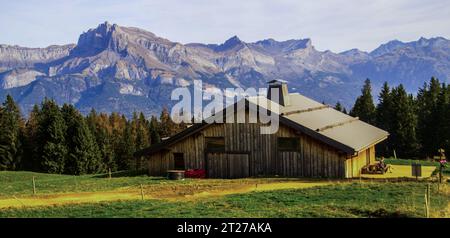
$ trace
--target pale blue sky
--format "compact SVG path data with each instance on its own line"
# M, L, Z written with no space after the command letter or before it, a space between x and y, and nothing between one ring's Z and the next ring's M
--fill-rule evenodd
M79 35L105 21L121 25L139 27L171 40L183 43L199 42L204 43L220 43L236 34L244 41L251 42L267 38L273 38L278 40L311 38L317 49L338 52L353 48L369 51L383 43L395 39L406 41L416 40L422 36L427 37L442 36L450 39L450 0L269 0L120 0L24 0L10 1L2 0L0 14L0 44L13 44L31 47L40 47L56 44L76 43Z

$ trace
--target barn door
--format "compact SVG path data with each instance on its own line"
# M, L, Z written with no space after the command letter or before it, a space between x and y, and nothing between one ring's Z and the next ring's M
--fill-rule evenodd
M229 154L227 155L228 165L228 178L242 178L249 177L249 159L248 154Z
M206 169L207 177L210 178L227 178L228 165L227 162L226 154L222 153L207 153L206 156Z
M206 166L207 174L208 178L240 178L249 177L250 166L249 163L249 158L248 154L240 154L220 153L216 153L212 152L206 154Z

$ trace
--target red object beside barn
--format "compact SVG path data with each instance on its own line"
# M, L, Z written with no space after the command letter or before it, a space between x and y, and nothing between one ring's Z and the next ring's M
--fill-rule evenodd
M205 178L206 176L206 171L202 169L189 169L191 170L186 170L185 173L185 177L188 178Z

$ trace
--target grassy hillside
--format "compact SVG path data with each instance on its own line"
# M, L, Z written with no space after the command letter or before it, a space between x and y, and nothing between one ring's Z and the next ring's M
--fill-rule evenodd
M125 177L126 173L117 173L110 180L103 175L75 176L42 174L29 172L0 172L0 202L9 200L13 202L54 199L61 195L63 199L69 199L69 195L77 198L88 192L96 192L91 196L116 196L125 192L133 197L118 200L108 201L85 200L81 203L57 205L53 204L28 207L19 205L14 208L0 208L0 217L424 217L424 193L428 182L381 182L370 181L354 182L330 180L269 178L229 180L200 180L188 179L184 181L169 181L163 178L151 177L143 175ZM439 193L436 184L432 184L431 214L435 217L449 217L450 189L448 184L441 185ZM32 180L35 176L38 196L32 196ZM141 200L140 184L144 185L146 195L145 200ZM261 190L253 190L254 186ZM192 196L197 193L201 196ZM292 188L293 183L298 184Z
M423 197L426 184L420 183L402 182L404 183L365 183L339 184L328 186L304 189L298 189L230 195L218 198L211 198L192 201L166 201L162 200L124 201L33 208L9 209L0 210L0 217L424 217ZM432 216L444 216L449 202L449 195L447 190L438 194L433 186L431 206Z
M32 191L31 178L35 177L39 196L35 199L42 199L63 193L104 191L115 193L129 189L136 189L140 184L144 184L146 191L151 190L153 195L160 195L147 198L141 202L140 196L127 200L104 202L97 202L63 205L55 205L32 207L21 207L0 209L0 217L420 217L424 216L424 193L426 186L426 182L378 182L368 181L360 183L355 183L339 181L329 181L319 187L296 189L284 189L273 191L266 191L245 193L239 186L246 183L271 183L271 187L281 186L282 182L299 181L294 179L253 179L231 180L199 180L169 181L164 179L144 176L106 178L102 176L75 176L53 175L25 172L0 172L0 197L5 199L18 196L21 200L29 197ZM432 215L437 217L448 216L448 205L450 201L450 194L448 185L442 185L438 194L437 186L433 183L431 207ZM214 190L236 189L236 194L209 195ZM191 195L199 193L208 195L187 199L184 195ZM312 181L300 181L306 184ZM171 199L174 194L177 199Z

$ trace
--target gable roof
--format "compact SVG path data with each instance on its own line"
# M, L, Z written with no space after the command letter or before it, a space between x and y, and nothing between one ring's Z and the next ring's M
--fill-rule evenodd
M289 94L290 102L289 106L279 106L279 111L282 117L286 118L315 132L330 139L345 145L351 148L356 152L361 151L373 145L382 141L388 137L389 133L381 129L364 122L358 119L336 110L333 108L296 93ZM262 96L247 99L261 106L269 104L263 100L269 100Z
M382 141L388 137L389 133L353 117L297 93L289 94L290 100L290 104L286 106L275 104L279 109L279 118L280 124L287 126L346 153L352 155ZM189 136L194 134L213 124L203 123L196 124L169 138L159 143L135 153L136 157L152 154L168 147ZM248 103L254 104L274 113L270 108L270 100L263 96L245 98L246 102L246 109L250 108Z

